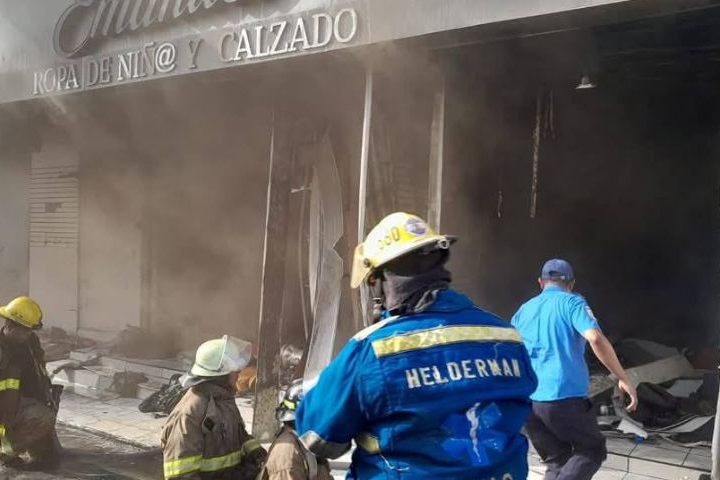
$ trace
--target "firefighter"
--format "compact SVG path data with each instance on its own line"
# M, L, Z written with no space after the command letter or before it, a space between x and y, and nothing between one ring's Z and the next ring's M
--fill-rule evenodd
M303 394L302 379L294 381L286 391L283 399L276 411L276 419L282 423L282 427L270 448L267 462L258 480L333 480L327 460L316 458L304 445L297 435L295 428L296 409L302 398Z
M457 480L498 479L525 479L528 473L527 460L528 443L521 430L530 409L529 396L538 384L519 335L508 323L474 305L470 299L450 288L451 276L445 267L454 238L436 234L420 217L400 212L387 216L367 236L365 242L356 247L351 283L354 288L366 283L373 299L373 325L355 335L316 380L308 378L305 386L315 384L306 394L297 411L297 428L306 446L319 457L335 458L346 452L353 438L359 447L353 453L348 479L427 479L450 478Z
M13 300L5 306L0 307L0 315L4 320L4 325L0 332L0 460L6 467L50 467L57 462L59 445L55 431L57 401L53 398L50 379L45 368L44 353L38 337L34 331L42 328L43 313L39 305L33 299L23 296ZM23 453L28 453L30 460L27 464L18 456Z
M247 365L251 355L251 344L226 335L221 338L204 342L197 350L194 364L181 383L187 391L171 413L162 431L161 442L163 451L165 479L185 479L194 480L219 479L246 480L255 479L266 456L266 452L257 440L247 433L244 422L235 402L236 383L239 372Z

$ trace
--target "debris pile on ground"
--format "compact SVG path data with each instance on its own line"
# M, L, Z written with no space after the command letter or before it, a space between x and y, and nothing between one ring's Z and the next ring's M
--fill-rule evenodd
M711 362L718 357L705 352L701 355L692 357L693 363L686 357L687 352L680 353L677 349L645 340L626 339L614 345L630 379L637 388L639 403L637 411L628 414L615 391L616 379L605 373L595 364L591 364L591 381L590 396L599 412L599 423L608 436L626 437L641 442L649 438L689 446L710 446L714 427L714 419L720 386L717 364Z
M95 341L75 335L71 336L62 328L54 327L44 330L39 330L38 335L44 348L46 361L55 361L69 358L70 352L76 349L90 347L95 345Z
M183 390L180 380L181 376L179 373L171 377L167 383L163 385L158 392L156 392L141 402L138 408L142 413L153 413L161 415L168 415L182 398Z

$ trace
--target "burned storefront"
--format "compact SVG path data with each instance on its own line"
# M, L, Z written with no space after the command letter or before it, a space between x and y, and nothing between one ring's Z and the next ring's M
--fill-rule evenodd
M669 358L641 342L659 343L686 360L692 373L717 367L719 258L717 196L718 71L715 60L720 17L712 2L552 1L517 8L502 0L467 2L416 0L326 2L319 0L212 1L156 0L35 3L0 0L0 101L0 210L8 232L0 242L1 298L30 292L47 311L47 324L91 346L76 359L91 357L98 348L113 349L95 371L106 376L144 364L147 381L139 388L146 397L180 368L182 355L206 339L225 333L253 341L258 363L254 424L260 434L271 432L278 387L289 378L284 364L304 363L306 376L316 375L351 335L366 325L366 298L349 290L348 280L355 243L385 214L399 210L420 214L433 226L460 237L451 262L455 285L484 307L507 318L535 291L539 267L547 257L565 256L576 265L579 286L613 341L631 341L627 356L651 349L637 366Z

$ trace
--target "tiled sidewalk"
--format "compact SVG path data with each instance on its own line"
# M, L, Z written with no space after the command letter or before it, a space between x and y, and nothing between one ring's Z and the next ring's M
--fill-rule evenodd
M63 393L57 420L64 424L102 434L139 446L149 448L158 448L160 444L160 434L166 418L156 418L152 415L141 413L138 409L140 400L128 398L118 398L101 401L84 397L70 393ZM239 398L237 402L244 420L248 426L252 424L253 412L248 399Z
M711 465L710 448L687 448L663 442L655 443L636 444L629 440L624 439L608 438L607 445L609 453L603 468L594 478L601 480L642 480L646 479L677 480L698 480L703 473L709 472ZM545 470L536 453L532 452L529 460L531 473L528 479L535 480L541 480Z
M58 421L64 424L113 437L129 443L148 448L156 448L160 446L160 433L166 418L154 418L150 415L139 412L137 408L141 400L125 398L118 398L104 401L100 401L65 392L62 397L58 414Z
M630 441L619 439L608 439L609 456L602 469L594 478L598 480L698 480L701 473L710 469L710 450L706 448L689 449L665 443L637 445ZM137 408L141 400L121 398L100 401L64 392L58 419L62 423L112 437L122 441L146 448L158 448L160 444L160 434L166 418L155 418L151 415L139 412ZM528 480L543 480L544 468L536 454L531 453L529 460L531 473ZM237 402L246 424L252 425L252 403L246 398L239 398ZM336 478L343 478L341 471L349 462L349 454L337 461Z

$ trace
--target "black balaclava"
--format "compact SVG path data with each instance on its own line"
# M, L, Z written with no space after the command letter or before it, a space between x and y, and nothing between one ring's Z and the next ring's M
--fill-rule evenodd
M428 308L436 300L438 292L448 288L451 281L451 274L444 266L449 258L449 250L435 250L429 253L412 252L390 262L375 273L375 282L371 287L373 302L372 319L374 323L381 319L383 310L387 310L391 315L400 315L416 313L420 313Z

